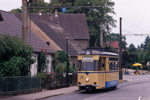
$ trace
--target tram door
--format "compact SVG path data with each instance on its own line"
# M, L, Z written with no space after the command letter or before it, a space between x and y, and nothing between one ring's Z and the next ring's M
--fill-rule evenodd
M105 76L106 64L106 57L100 57L99 60L99 71L102 73L98 73L101 75L99 75L99 79L101 87L98 88L105 88L106 74Z

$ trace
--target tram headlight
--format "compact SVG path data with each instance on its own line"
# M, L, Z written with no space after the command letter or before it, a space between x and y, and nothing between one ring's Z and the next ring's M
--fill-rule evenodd
M98 84L96 83L98 82L94 82L94 85Z
M82 82L78 82L79 86L81 83Z
M89 78L86 78L86 82L90 81L89 80Z

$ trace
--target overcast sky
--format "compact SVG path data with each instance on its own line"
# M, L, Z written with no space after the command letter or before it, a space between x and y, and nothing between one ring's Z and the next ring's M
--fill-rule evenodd
M122 20L123 26L122 24L123 32L121 33L126 34L150 34L150 10L149 12L150 8L150 0L113 0L115 3L115 8L116 16L114 18L118 21L117 24L118 27L114 29L113 28L113 32L119 32L119 17L121 17L124 19ZM129 44L133 43L135 46L139 45L145 41L146 36L128 36L130 35L126 36L127 40L128 45Z
M115 9L116 15L114 17L117 21L116 26L117 24L117 28L114 28L112 31L112 32L117 33L119 33L119 17L122 17L123 19L123 26L122 24L123 32L121 33L126 34L150 34L150 4L150 0L111 0L115 2ZM12 9L16 8L20 8L21 6L21 1L23 0L0 0L0 10L10 11ZM133 43L135 46L139 45L143 42L144 42L146 36L126 36L127 40L128 45L129 44ZM45 0L48 1L50 0Z

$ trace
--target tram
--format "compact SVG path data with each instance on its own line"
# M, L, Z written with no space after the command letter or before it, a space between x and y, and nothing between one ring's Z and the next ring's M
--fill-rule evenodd
M80 90L92 90L96 89L111 88L116 88L118 84L119 78L118 58L118 54L110 52L101 51L95 50L84 50L79 53L77 57L78 63L78 72L77 76L78 76L77 80L77 84Z

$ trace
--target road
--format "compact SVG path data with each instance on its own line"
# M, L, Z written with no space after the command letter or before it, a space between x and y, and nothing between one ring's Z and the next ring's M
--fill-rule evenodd
M76 92L64 95L53 97L45 99L42 100L150 100L150 75L139 75L137 76L124 76L124 78L128 79L128 82L126 82L119 84L117 89L115 90L99 90L95 92L85 93L87 92L81 91L76 91Z

